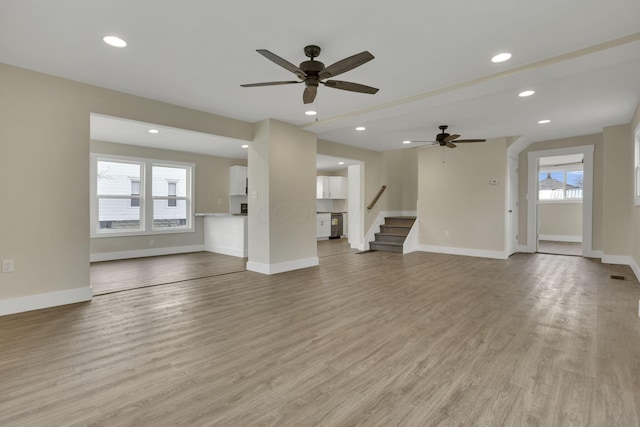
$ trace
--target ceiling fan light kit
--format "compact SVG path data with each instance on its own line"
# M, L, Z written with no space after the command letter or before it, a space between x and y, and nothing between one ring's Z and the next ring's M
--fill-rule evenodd
M321 62L314 59L320 55L321 48L315 45L309 45L304 48L305 55L310 59L301 63L298 67L266 49L258 49L257 52L278 65L295 74L299 80L267 82L259 83L243 84L242 87L253 87L304 83L306 87L303 93L303 100L304 104L312 103L316 97L319 83L332 88L354 92L370 94L376 94L379 89L357 83L337 80L326 80L360 66L375 58L369 51L364 51L341 60L327 67Z

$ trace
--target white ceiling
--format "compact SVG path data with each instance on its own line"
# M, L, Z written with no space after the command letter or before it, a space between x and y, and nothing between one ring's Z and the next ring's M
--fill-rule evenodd
M1 0L0 5L0 58L1 62L250 122L272 118L299 125L325 139L381 151L402 148L402 139L433 139L439 124L450 124L450 132L473 138L520 136L535 141L600 132L604 126L628 123L640 99L640 0L541 0L534 2L504 0L428 2L413 0L392 3L380 0L343 2L327 0L316 6L291 0L266 2L153 0L90 2L83 0ZM263 47L296 64L304 60L303 46L316 43L323 49L319 59L326 65L366 49L377 58L342 75L338 78L381 88L375 96L320 87L314 108L319 112L317 123L303 114L302 85L241 88L242 83L295 79L294 75L254 52ZM111 48L100 41L105 34L119 35L130 44L124 49ZM504 50L513 53L513 59L500 65L489 62L490 57ZM534 89L536 94L526 99L516 96L523 89ZM356 124L368 127L363 133L354 131ZM551 119L548 125L537 125L538 119Z

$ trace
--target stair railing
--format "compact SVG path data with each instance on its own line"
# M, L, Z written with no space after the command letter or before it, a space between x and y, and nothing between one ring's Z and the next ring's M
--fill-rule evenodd
M372 209L377 202L380 197L381 197L382 193L386 190L387 186L383 184L381 188L373 200L367 207L368 210Z

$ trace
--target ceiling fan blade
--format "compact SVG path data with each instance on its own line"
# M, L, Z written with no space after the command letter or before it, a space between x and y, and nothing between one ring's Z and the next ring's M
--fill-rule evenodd
M444 138L443 137L443 141L448 142L452 141L460 137L462 135L455 134L453 134L448 136Z
M428 141L411 140L409 141L412 143L424 143L437 144L437 142L432 140Z
M460 140L454 141L457 143L467 143L482 142L486 142L486 139L463 139L465 140Z
M303 100L304 104L308 104L313 102L315 99L317 92L317 86L307 86L304 91L303 94Z
M372 87L360 84L350 82L334 80L330 80L326 82L322 82L325 86L343 90L362 93L373 94L377 93L379 89Z
M454 148L458 146L457 145L451 142L447 142L445 145L450 148Z
M284 59L266 49L257 49L256 51L268 59L280 66L297 75L302 79L308 75L295 65Z
M302 81L278 81L274 82L265 82L261 83L243 84L239 86L246 87L250 87L267 86L276 85L293 84L302 83Z
M319 74L319 78L322 79L331 78L357 67L375 58L373 55L367 51L362 52L341 60L323 69Z

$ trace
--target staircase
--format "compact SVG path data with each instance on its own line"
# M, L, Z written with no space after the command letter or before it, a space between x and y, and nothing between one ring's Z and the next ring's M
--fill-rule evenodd
M375 241L370 242L370 249L374 250L403 253L404 242L416 219L416 216L395 216L391 217L385 217L385 223L380 226L380 232L375 234Z

